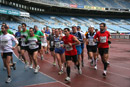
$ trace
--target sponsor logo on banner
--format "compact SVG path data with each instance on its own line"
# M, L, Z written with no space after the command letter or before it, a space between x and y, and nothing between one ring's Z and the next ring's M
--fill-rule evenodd
M84 8L84 5L78 5L77 8Z
M77 5L73 4L70 4L70 7L75 8L77 8Z

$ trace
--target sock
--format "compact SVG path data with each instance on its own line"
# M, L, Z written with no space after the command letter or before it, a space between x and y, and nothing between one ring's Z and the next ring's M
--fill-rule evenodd
M79 71L80 68L80 64L76 65Z
M68 65L66 69L67 72L67 76L70 77L70 67Z
M97 59L94 59L95 65L96 67L97 63Z
M108 63L106 62L104 62L104 70L107 70Z

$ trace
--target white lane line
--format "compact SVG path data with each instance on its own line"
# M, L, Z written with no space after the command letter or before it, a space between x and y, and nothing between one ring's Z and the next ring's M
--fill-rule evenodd
M129 76L122 75L117 73L112 73L114 72L107 71L107 72L121 77L126 78L127 78L128 80ZM95 68L88 66L90 65L84 65L85 66L93 69ZM103 71L103 69L96 68L98 69L96 70ZM97 67L98 67L98 66L97 65Z
M26 87L34 86L39 85L49 84L53 83L57 83L57 81L53 82L49 82L36 84L30 85L26 85Z
M51 77L48 75L39 71L40 73L49 77L54 80L56 80L56 82L58 82L68 87L72 87L62 82L55 79L56 78ZM17 55L14 53L15 57L18 59ZM24 63L23 60L22 63Z

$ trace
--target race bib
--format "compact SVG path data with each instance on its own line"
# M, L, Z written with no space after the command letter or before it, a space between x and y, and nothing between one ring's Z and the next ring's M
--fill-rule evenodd
M55 42L51 41L51 46L54 46L54 43Z
M106 36L100 36L100 43L106 43L106 38L107 40Z
M60 48L61 46L60 42L55 42L55 48Z
M6 39L2 39L0 42L1 47L2 46L6 46L8 44L8 40Z
M94 41L92 40L94 39L89 39L89 45L95 45Z
M36 42L31 42L29 45L30 50L31 49L35 49L36 47Z
M70 45L65 45L66 51L70 51L73 50L73 47L69 46Z
M24 42L25 42L25 38L22 38L21 41Z

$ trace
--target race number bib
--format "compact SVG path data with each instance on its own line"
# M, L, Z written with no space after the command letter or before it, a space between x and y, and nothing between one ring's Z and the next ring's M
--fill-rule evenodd
M69 46L70 45L65 45L66 51L70 51L73 50L73 47Z
M6 39L2 39L0 42L1 47L2 46L6 46L8 43L8 39L4 38Z
M55 48L60 48L61 46L60 42L55 42Z
M92 40L94 39L89 39L89 45L95 45L94 41Z
M30 50L31 49L35 49L36 47L36 42L31 42L29 45Z
M54 43L55 42L51 41L51 46L54 46Z
M100 36L100 43L106 43L106 36Z

